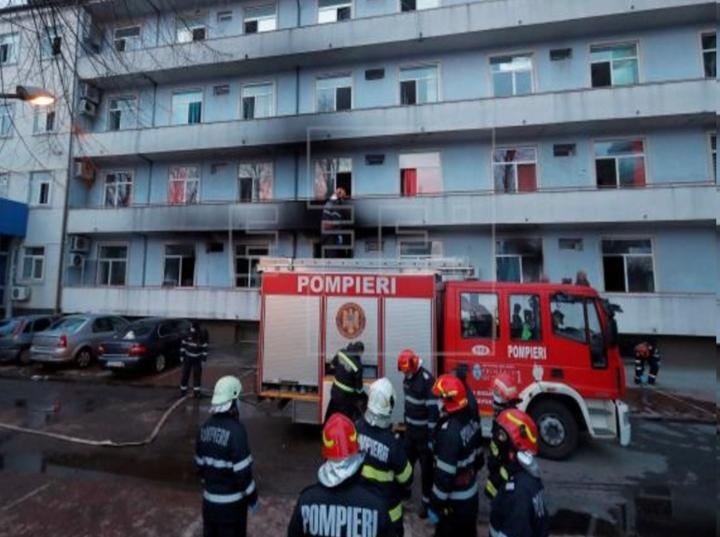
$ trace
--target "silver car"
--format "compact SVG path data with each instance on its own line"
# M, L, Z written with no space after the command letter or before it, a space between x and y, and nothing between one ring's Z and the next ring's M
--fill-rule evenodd
M48 329L34 337L30 351L32 361L42 363L52 363L75 362L79 368L88 367L98 355L97 348L100 342L110 338L116 332L126 327L129 321L117 316L94 314L77 314L61 318Z

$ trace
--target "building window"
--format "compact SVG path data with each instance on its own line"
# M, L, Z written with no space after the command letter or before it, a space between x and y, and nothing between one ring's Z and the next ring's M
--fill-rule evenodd
M11 105L5 104L0 106L0 138L10 137L12 134L13 121L13 117L14 107Z
M411 240L398 240L398 252L400 258L427 258L432 257L432 241L427 239L418 240L415 239Z
M127 207L131 204L132 192L132 186L133 180L131 172L125 171L117 171L106 174L105 179L105 207Z
M40 39L40 50L42 59L49 58L59 55L61 53L62 39L56 27L46 27Z
M323 200L328 199L335 191L339 187L343 187L349 196L352 194L352 158L326 158L316 160L314 168L314 180L313 189L315 198Z
M511 339L525 341L542 341L540 306L540 296L532 294L512 294L508 296L511 315L510 330Z
M127 261L127 246L107 245L98 247L98 258L97 281L97 286L124 286L126 283Z
M237 244L235 247L235 283L236 287L245 288L256 288L260 287L261 278L257 267L261 257L269 255L269 247L267 244L259 245Z
M537 160L536 147L515 147L513 148L501 148L493 151L493 172L496 192L510 193L515 192L532 192L537 190Z
M435 8L440 6L440 0L401 0L401 11L403 12Z
M170 168L170 173L168 197L168 202L172 205L195 204L199 203L200 170L198 166L174 166Z
M274 93L272 83L265 83L261 84L255 84L243 86L241 92L242 114L243 119L247 120L270 117L274 115L273 109Z
M716 32L709 32L707 33L703 33L701 37L703 58L704 74L706 78L716 78L717 74L716 67L717 53Z
M202 14L198 15L182 16L177 18L176 25L176 43L187 43L191 42L202 41L207 38L207 18L206 14Z
M218 11L216 15L216 20L219 25L224 25L232 21L233 17L233 12L230 10L223 11Z
M194 284L195 268L195 249L194 245L165 245L163 286L180 287L192 287Z
M531 94L533 90L533 75L532 54L519 54L495 57L490 59L493 81L494 97L502 97Z
M460 300L461 337L464 339L496 339L500 337L500 333L498 309L498 298L496 293L460 293Z
M0 35L0 65L7 65L16 63L18 55L19 35L15 33L7 34Z
M420 104L438 101L438 91L437 66L422 66L424 67L403 68L400 72L400 84L401 104L406 105Z
M440 154L436 152L434 153L412 153L399 155L400 175L400 190L402 196L414 196L420 194L438 193L442 191L442 175L440 158Z
M352 79L351 75L347 75L317 79L316 84L316 107L318 112L331 112L335 111L348 110L352 108Z
M711 134L710 137L711 162L712 168L712 173L715 181L717 182L717 134Z
M633 240L602 240L604 285L607 292L624 292L651 293L655 291L652 244L650 239L637 239Z
M25 247L23 252L22 277L23 280L29 280L38 281L43 279L44 265L44 247Z
M49 206L51 201L51 181L49 175L45 172L33 172L31 175L31 205L36 206Z
M318 23L330 23L350 19L352 15L352 0L318 0Z
M277 29L277 25L276 4L264 4L245 8L244 13L244 30L246 34L270 31Z
M109 99L108 126L108 130L113 131L128 129L137 127L137 98L133 96L124 96L120 97L114 97Z
M551 318L553 333L560 337L585 344L602 341L602 330L596 307L593 299L585 297L573 296L566 293L559 293L550 296ZM594 358L592 363L595 368L607 367L606 361L601 357Z
M637 44L633 43L623 43L623 44L591 46L591 75L592 87L605 87L637 84L639 80L638 67Z
M542 274L543 261L542 244L541 239L507 239L496 241L496 275L497 281L518 282L538 282Z
M0 198L9 198L9 173L5 172L0 173Z
M596 181L598 188L635 187L646 185L644 145L642 140L609 140L595 143L595 159Z
M272 200L273 178L273 166L272 162L253 162L249 163L240 163L238 171L238 201L243 202L266 201Z
M202 108L203 94L201 90L189 91L174 93L172 97L172 125L193 124L197 124L201 122L202 118Z
M137 25L131 26L118 28L114 29L113 41L113 45L116 51L121 52L140 49L140 37L141 26Z
M55 120L56 114L54 106L46 106L44 107L34 107L33 112L34 116L33 131L35 134L55 132Z

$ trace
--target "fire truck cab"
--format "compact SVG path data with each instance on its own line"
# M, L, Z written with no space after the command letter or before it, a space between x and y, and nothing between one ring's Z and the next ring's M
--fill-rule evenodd
M392 419L402 422L402 376L396 369L397 356L404 348L412 348L434 374L452 372L461 364L468 366L466 381L478 400L485 434L489 434L492 421L491 381L504 370L517 378L521 398L520 407L536 419L540 435L540 453L548 458L564 459L576 448L580 432L587 432L591 437L617 439L626 446L631 438L627 406L621 400L625 392L624 369L617 345L617 331L612 311L593 288L563 284L483 282L473 279L474 269L460 260L312 260L266 259L260 262L262 277L257 393L260 397L288 401L294 422L321 423L328 402L333 379L327 368L336 352L353 341L362 341L366 350L362 358L366 384L384 375L392 381L398 397Z

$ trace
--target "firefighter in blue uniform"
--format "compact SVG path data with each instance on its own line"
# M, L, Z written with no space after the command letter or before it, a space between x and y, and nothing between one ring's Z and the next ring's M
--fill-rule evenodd
M407 458L403 444L391 431L391 419L394 406L394 389L388 378L381 378L374 382L369 389L368 407L363 418L357 422L360 449L366 455L361 473L365 480L376 487L388 504L390 518L398 537L404 536L402 499L409 497L412 483L412 468Z
M180 388L181 396L186 396L188 388L188 383L191 371L193 375L193 394L196 399L200 397L202 370L202 363L207 360L208 346L206 334L202 331L197 323L193 322L190 329L190 334L182 340L180 351L180 357L182 364L182 375Z
M644 341L634 346L635 363L634 384L641 384L643 379L646 362L649 367L647 379L648 384L653 385L656 383L657 376L659 372L660 358L660 352L655 343L650 341Z
M241 383L236 377L226 376L217 380L211 402L211 415L201 428L197 436L195 461L204 487L203 498L203 537L244 537L246 533L248 507L254 512L257 507L257 492L252 470L253 459L249 448L247 435L244 425L239 421L237 403L241 390Z
M436 430L433 444L434 460L434 475L429 516L432 522L436 524L435 537L475 537L478 513L479 489L476 475L483 465L483 455L479 422L471 413L468 407L468 400L464 383L454 375L446 374L440 376L433 386L433 393L441 399L443 413Z
M507 482L500 488L491 502L490 523L490 537L549 537L549 522L544 497L544 490L535 456L538 451L538 433L535 422L525 413L514 407L501 412L497 419L498 426L493 439L501 447L500 452L503 458L502 465L508 470L509 476Z
M361 478L364 455L360 450L357 430L351 421L343 414L335 413L327 420L322 433L322 456L325 461L318 471L318 483L307 488L302 491L292 514L287 533L287 537L394 537L386 503L378 492Z
M435 379L431 373L423 367L420 357L412 349L405 349L398 356L398 370L404 374L403 388L404 396L405 449L412 468L419 460L420 467L422 498L420 517L426 519L430 492L432 488L433 478L431 443L432 434L437 424L439 410L438 401L432 390Z
M484 491L486 497L492 500L509 479L509 472L502 464L507 458L507 453L501 453L501 449L507 449L507 443L499 444L495 441L499 432L497 418L502 411L511 408L515 408L520 402L517 380L517 374L505 370L493 379L492 392L492 401L494 412L494 419L492 425L492 436L489 447L489 452L487 460L487 478Z
M360 341L351 343L336 353L331 364L334 374L333 384L331 390L331 398L325 414L325 422L333 414L337 412L344 414L354 422L362 416L361 406L364 399L363 380L363 368L361 358L364 351L364 344Z

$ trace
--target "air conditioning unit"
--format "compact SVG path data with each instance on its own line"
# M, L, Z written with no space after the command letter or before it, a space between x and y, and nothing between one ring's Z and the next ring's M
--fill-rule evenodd
M94 181L95 177L95 173L96 169L94 164L89 160L84 159L75 162L74 174L75 178L87 181Z
M83 268L86 257L84 254L76 253L72 253L69 258L68 267L75 268Z
M13 286L11 292L11 299L14 301L25 301L29 300L31 292L30 287L24 286Z
M192 30L192 41L196 42L198 41L202 41L206 39L206 29L204 28L195 28L193 29Z
M99 104L101 97L101 93L100 89L93 85L84 81L81 85L81 98L93 102L91 103Z
M80 113L89 117L95 117L98 112L98 105L95 103L85 98L80 100Z
M71 252L81 253L85 253L89 252L90 248L90 240L86 237L78 235L72 235L71 238L70 248Z

